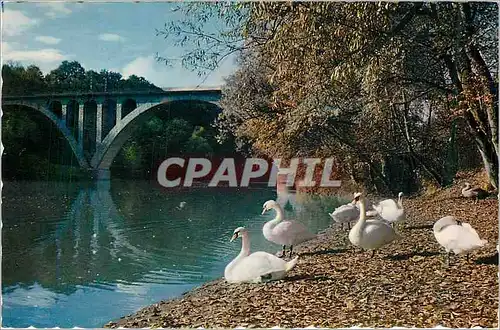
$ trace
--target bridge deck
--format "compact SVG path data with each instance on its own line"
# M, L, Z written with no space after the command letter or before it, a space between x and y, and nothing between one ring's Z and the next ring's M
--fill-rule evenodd
M161 91L155 91L151 90L143 91L127 91L105 92L78 92L56 93L35 94L27 95L2 95L2 99L8 100L31 99L50 98L59 97L63 98L76 97L83 97L108 96L143 96L148 95L163 96L185 94L202 94L206 93L213 94L221 94L221 87L205 87L203 88L192 89L184 88L166 88Z

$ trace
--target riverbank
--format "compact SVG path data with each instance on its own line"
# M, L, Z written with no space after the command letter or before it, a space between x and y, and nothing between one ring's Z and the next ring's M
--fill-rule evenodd
M299 263L286 280L257 285L253 284L230 285L221 278L197 288L174 300L162 301L104 326L113 328L120 327L132 328L143 327L178 327L233 328L238 326L267 328L277 326L288 328L310 326L335 328L356 326L371 327L434 327L438 325L449 327L498 327L498 253L496 249L498 234L498 199L481 200L477 203L461 198L460 191L464 179L459 179L453 187L422 196L405 199L403 203L407 213L405 228L400 231L402 239L383 248L371 259L371 253L352 249L350 244L346 244L347 232L334 227L329 228L316 239L296 248L300 256ZM452 263L448 268L444 262L444 252L435 240L432 231L432 224L444 215L454 215L464 222L470 223L477 231L480 237L489 241L488 246L471 254L469 262L463 257L452 256Z

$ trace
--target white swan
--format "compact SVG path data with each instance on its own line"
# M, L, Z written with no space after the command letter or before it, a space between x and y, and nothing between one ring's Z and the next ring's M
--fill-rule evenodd
M397 202L392 199L388 199L381 201L376 205L373 206L376 211L383 219L387 221L392 225L396 222L403 221L405 220L405 213L404 208L402 202L402 198L403 194L401 191L398 195L398 200Z
M369 250L372 250L372 257L374 256L375 250L391 242L399 237L391 226L386 221L375 219L366 220L366 212L364 203L364 199L357 202L360 209L360 216L357 222L349 232L349 239L352 244L361 248Z
M433 231L437 242L443 247L444 247L447 253L447 264L449 264L451 251L458 255L461 254L466 254L468 262L470 252L480 248L487 244L487 240L482 240L474 229L470 224L461 222L453 216L445 216L437 221L433 226Z
M350 224L358 219L360 213L359 208L355 204L354 199L352 202L342 205L338 207L331 213L328 215L335 221L341 224L341 229L343 229L344 223L347 223L349 230L351 229Z
M375 210L373 205L372 202L365 197L363 197L364 203L365 203L366 215L368 217L374 217L378 215L378 212ZM353 194L356 201L359 200L359 199L362 194L361 192L357 192Z
M488 196L488 192L478 187L476 188L472 188L470 184L471 183L466 182L464 187L461 191L463 197L468 198L475 198L475 203L477 203L478 199L482 199Z
M358 207L356 204L362 194L362 193L358 192L354 192L354 199L350 202L346 204L340 206L335 209L332 213L328 213L331 218L336 222L341 224L341 229L343 229L343 224L346 223L348 224L348 229L351 230L351 223L359 219L360 212ZM377 215L377 210L369 209L373 207L371 202L364 198L365 206L367 210L366 215L368 217L373 217ZM369 207L366 206L369 205Z
M274 243L282 245L283 248L282 253L282 257L285 256L286 245L290 247L290 258L292 255L293 246L312 239L316 236L308 231L301 223L287 220L283 221L284 212L281 206L273 200L269 200L263 204L263 209L262 214L269 210L273 209L276 211L276 215L274 219L265 223L263 227L263 234L266 239Z
M250 238L247 230L243 227L237 227L234 231L231 242L240 236L242 239L242 248L237 257L228 264L225 268L224 276L227 282L232 283L250 282L255 283L277 280L284 278L287 272L294 268L298 261L298 255L292 260L287 262L269 253L260 251L250 254Z
M176 209L181 210L185 207L186 203L185 201L181 201L180 203L176 208Z

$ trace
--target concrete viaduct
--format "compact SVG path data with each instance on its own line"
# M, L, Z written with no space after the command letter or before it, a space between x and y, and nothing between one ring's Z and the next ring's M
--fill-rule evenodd
M207 102L219 105L222 90L218 87L213 88L181 89L163 89L162 91L128 92L70 93L11 96L2 96L2 108L12 106L23 106L39 112L52 122L66 139L81 167L95 171L98 179L109 179L110 175L109 169L116 155L135 129L154 115L155 111L160 109L162 105L180 101L196 101Z

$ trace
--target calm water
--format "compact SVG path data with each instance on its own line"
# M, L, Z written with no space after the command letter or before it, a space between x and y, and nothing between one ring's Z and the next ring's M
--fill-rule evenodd
M251 231L252 251L261 250L275 253L280 247L265 240L260 232L264 222L274 217L274 211L261 216L262 205L267 199L277 199L276 190L264 188L234 190L196 189L175 192L162 190L150 182L113 181L97 184L22 182L4 182L2 212L2 261L3 327L100 327L107 322L133 312L147 305L176 296L207 281L223 276L224 266L239 253L241 241L229 243L233 230L239 226L246 226ZM295 217L315 232L327 227L331 221L326 212L339 204L333 199L280 193L278 200L285 205L288 215Z

